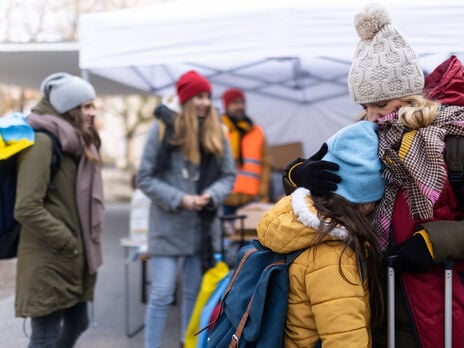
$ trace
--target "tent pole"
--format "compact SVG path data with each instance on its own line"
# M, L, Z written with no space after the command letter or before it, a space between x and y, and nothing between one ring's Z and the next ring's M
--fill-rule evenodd
M85 69L84 69L82 70L81 71L81 78L88 82L89 82L90 78L89 73L89 71Z
M98 325L95 319L95 306L94 301L91 301L90 304L90 320L92 327L94 327L98 326ZM85 69L84 69L82 70L81 71L81 78L88 82L90 82L89 79L90 81L89 71Z

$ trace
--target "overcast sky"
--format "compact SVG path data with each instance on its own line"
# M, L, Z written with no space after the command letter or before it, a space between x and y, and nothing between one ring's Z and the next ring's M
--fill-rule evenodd
M69 24L72 19L74 11L73 7L76 2L80 3L80 7L85 10L90 5L95 6L94 10L98 11L110 9L112 4L119 4L124 3L139 6L149 5L171 0L101 0L97 1L93 0L0 0L0 18L4 18L0 23L0 41L4 41L8 39L16 42L26 42L30 40L30 33L35 31L39 24L42 17L44 24L44 28L38 38L39 41L54 41L61 40L63 32L66 32L70 26Z
M43 18L44 26L37 38L40 41L57 41L61 40L63 36L63 32L69 32L70 24L73 18L73 6L76 2L80 3L80 7L84 8L90 4L98 6L94 10L101 11L110 8L111 4L134 4L137 6L142 6L154 4L167 1L181 1L179 0L65 0L0 0L0 18L4 19L0 22L0 41L10 40L16 42L25 42L30 41L30 34L36 30L40 22L40 18ZM449 4L454 4L458 6L464 6L463 0L441 0L438 4L437 0L392 0L390 1L377 1L387 7L439 6L444 3ZM369 0L300 0L303 1L311 1L316 6L359 6L360 10L365 4L376 1ZM250 5L255 2L271 2L274 0L248 0L244 2L245 6ZM216 0L211 3L220 6L221 2L227 0ZM14 5L12 10L7 14L7 9ZM208 0L197 0L200 2Z

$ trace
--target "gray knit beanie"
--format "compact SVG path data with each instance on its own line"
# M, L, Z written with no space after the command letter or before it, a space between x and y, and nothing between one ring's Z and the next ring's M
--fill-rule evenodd
M57 112L61 114L66 112L82 104L87 101L95 99L96 95L95 91L92 85L80 77L71 75L67 73L60 72L49 75L42 83L40 88L42 93L46 97Z
M423 93L424 81L424 75L417 56L412 48L391 23L390 15L381 5L373 4L367 6L364 10L355 16L354 21L357 32L361 39L355 51L348 79L349 92L356 103L361 104L393 99L411 95L417 95Z

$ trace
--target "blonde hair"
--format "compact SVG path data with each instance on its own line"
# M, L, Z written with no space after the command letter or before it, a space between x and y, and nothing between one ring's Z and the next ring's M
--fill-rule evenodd
M215 154L216 158L220 158L224 152L223 134L220 122L219 117L214 107L210 107L206 115L203 120L203 126L199 130L199 122L195 107L191 98L182 106L182 110L175 121L175 130L172 142L175 145L180 146L186 159L196 165L200 165L200 149L199 142L207 153ZM200 136L200 143L198 140Z
M440 107L439 103L425 98L419 95L414 95L398 98L402 101L406 102L408 105L401 107L398 111L398 118L401 123L412 129L416 129L428 126L434 121L439 111Z

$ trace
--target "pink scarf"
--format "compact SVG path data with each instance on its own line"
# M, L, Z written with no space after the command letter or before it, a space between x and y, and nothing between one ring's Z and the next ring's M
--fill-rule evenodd
M60 141L63 152L72 156L79 161L76 182L76 200L86 255L86 258L90 274L94 274L102 263L102 254L100 244L100 236L103 230L103 214L104 210L103 199L103 186L100 166L93 163L84 155L84 141L77 129L73 127L70 123L59 117L51 115L46 115L30 114L27 119L29 124L36 130L43 130L52 134ZM91 150L96 158L99 158L98 152L93 145Z

